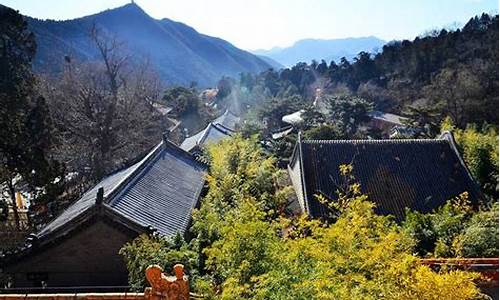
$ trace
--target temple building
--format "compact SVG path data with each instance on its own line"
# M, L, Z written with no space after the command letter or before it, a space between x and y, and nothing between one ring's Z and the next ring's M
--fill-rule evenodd
M216 143L223 139L231 136L235 133L239 126L240 118L234 114L230 110L226 110L224 114L208 124L203 130L187 138L182 142L180 146L182 149L191 153L197 153L207 144L212 143Z
M399 139L377 140L302 140L300 135L289 164L288 169L292 183L298 198L300 210L315 218L328 218L329 211L314 195L321 195L334 202L337 197L337 191L344 181L339 171L339 166L343 164L351 164L356 182L360 184L362 193L368 196L368 199L376 203L376 212L385 215L393 215L398 221L403 220L406 208L422 212L429 212L442 205L448 200L464 192L468 193L470 201L474 204L483 197L478 186L465 165L457 149L451 133L444 133L439 139Z
M42 229L31 237L24 247L4 257L2 264L4 273L10 276L12 287L45 287L127 286L127 271L123 259L118 253L121 247L143 233L155 233L166 237L173 236L179 233L185 235L191 220L192 209L197 206L205 187L206 165L198 161L189 153L181 149L169 141L165 139L138 162L106 177L87 192Z

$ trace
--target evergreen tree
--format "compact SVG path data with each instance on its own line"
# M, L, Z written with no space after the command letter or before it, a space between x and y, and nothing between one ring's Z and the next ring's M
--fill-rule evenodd
M58 193L63 182L61 166L51 159L48 155L51 146L50 129L50 119L47 107L43 98L35 96L35 78L31 70L31 63L36 51L34 35L28 31L26 22L20 14L13 10L5 7L0 7L0 58L0 158L2 162L0 169L0 180L8 188L16 225L20 228L20 223L15 196L16 190L16 183L23 182L27 183L35 198L32 204L32 208L37 207L41 198L45 204L49 199L53 200ZM45 216L50 216L50 211L44 208ZM46 219L42 216L42 222Z

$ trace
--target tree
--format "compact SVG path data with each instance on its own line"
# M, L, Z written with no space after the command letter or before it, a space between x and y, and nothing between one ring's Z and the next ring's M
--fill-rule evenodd
M480 79L488 76L480 74L487 72L484 67L465 65L458 65L452 69L450 68L443 69L433 80L431 85L427 89L427 93L432 100L436 103L442 103L446 113L450 115L457 126L463 127L468 123L473 122L478 120L472 117L472 113L484 110L480 107L481 99L485 99L487 89L485 85L486 82ZM491 109L496 110L491 104L483 103Z
M229 139L223 140L218 144L209 146L207 153L210 161L210 173L208 177L209 190L199 209L193 213L193 224L192 229L196 237L193 243L200 254L200 261L199 268L203 270L205 258L202 250L222 236L221 229L230 219L229 214L237 210L248 201L266 214L267 218L273 218L284 213L288 204L288 197L291 192L290 188L282 188L284 174L276 168L274 158L266 157L262 149L255 138L244 139L238 135Z
M182 116L191 112L197 112L200 104L200 100L198 96L194 90L179 86L177 87L173 87L166 90L162 98L168 106L172 108L173 112L176 116Z
M327 97L326 102L329 103L330 117L330 122L338 127L341 133L345 137L352 137L358 129L359 125L369 120L368 114L372 109L372 103L358 97L338 96Z
M304 134L304 139L311 140L330 140L341 139L343 135L343 133L336 127L332 125L324 124L323 124L305 131Z
M267 127L270 129L274 129L282 127L282 117L300 110L301 107L303 107L303 100L300 96L296 95L280 98L282 97L272 97L265 100L265 101L258 110L258 116L261 120L266 119L267 121Z
M498 202L496 202L488 208L482 209L477 213L472 216L465 226L465 229L454 239L453 244L454 252L460 257L498 257L499 227L498 228L499 214L498 215L499 209Z
M450 200L443 206L430 213L423 213L407 211L405 220L403 224L403 228L406 233L413 238L415 242L415 246L414 250L422 257L428 256L433 257L498 257L498 202L480 207L479 211L474 211L468 202L467 194L462 194Z
M232 87L234 83L232 79L228 77L223 77L217 84L218 93L217 94L217 99L221 100L228 96L231 93Z
M153 264L160 265L165 270L171 270L175 264L180 263L184 265L186 272L193 276L196 276L196 269L192 268L196 266L196 253L190 250L181 235L177 235L170 239L165 238L153 235L149 235L143 234L132 241L124 245L119 252L123 257L129 273L128 278L129 284L131 288L137 291L143 291L147 285L144 274L147 267Z
M406 299L414 299L415 295L422 297L445 298L451 295L455 299L476 299L480 294L473 281L477 275L456 271L435 273L427 267L418 265L415 257L411 255L412 242L389 217L375 215L374 204L366 200L366 196L356 196L347 201L335 223L324 225L317 221L309 221L303 218L296 220L267 221L262 211L258 210L251 202L247 202L228 215L229 221L221 226L222 237L206 250L212 270L219 272L221 276L219 299Z
M378 79L378 71L374 61L371 57L369 53L362 51L354 58L353 69L353 76L356 82L355 90L361 82L367 82L373 79Z
M60 188L64 181L62 167L49 155L52 145L50 116L44 99L36 94L35 87L36 81L31 69L31 64L36 51L36 46L34 36L27 28L27 24L23 17L15 11L6 7L0 7L0 59L0 157L2 164L0 168L0 181L6 185L13 209L15 222L19 230L20 224L15 196L16 190L16 184L27 183L29 187L29 192L33 193L32 209L53 200L61 192ZM41 219L46 221L46 217Z
M301 128L305 130L313 128L325 123L326 119L324 115L318 111L316 107L312 106L307 106L301 116L303 120L302 125L301 123Z
M115 39L104 36L100 30L94 27L91 32L91 36L100 54L100 61L93 63L78 63L68 57L64 73L55 80L48 79L44 91L49 101L53 118L56 124L60 147L59 155L66 161L73 171L79 172L81 182L94 182L146 151L160 139L164 117L156 109L153 104L159 101L160 86L158 77L151 70L147 62L137 65L132 65L121 43Z
M497 199L498 193L498 181L499 155L498 128L495 126L487 125L480 129L475 125L472 124L463 129L456 128L451 118L445 118L441 125L441 131L451 131L453 134L458 146L467 166L471 172L473 177L477 180L481 187L483 192L491 199Z
M322 59L320 64L318 64L317 68L316 66L316 71L321 75L325 75L328 70L328 66L325 60Z
M435 138L439 131L439 123L440 115L437 108L432 106L424 105L410 105L405 110L402 115L407 119L402 122L406 125L412 128L416 129L420 136L426 138Z

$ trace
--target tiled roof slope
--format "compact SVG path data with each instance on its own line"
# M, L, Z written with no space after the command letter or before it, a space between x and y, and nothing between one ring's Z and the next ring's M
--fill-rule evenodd
M144 158L139 162L123 170L117 172L103 179L38 233L37 237L41 239L61 230L66 226L92 210L96 203L97 192L101 186L104 190L104 200L102 205L113 214L140 227L151 227L161 234L167 236L185 232L189 222L192 208L196 205L204 185L205 179L206 166L196 160L189 154L167 141L164 141L157 146Z
M190 152L197 147L201 147L206 144L211 143L216 143L224 138L230 137L234 132L231 130L219 124L209 123L209 125L202 131L192 136L185 139L181 144L180 148L186 151Z
M237 128L240 122L240 117L232 113L229 109L225 111L225 113L213 121L212 123L217 124L219 124L233 131L235 131Z
M389 113L385 113L380 111L374 111L369 113L368 112L368 116L372 118L376 119L395 124L396 125L403 125L403 121L407 120L407 118L397 115Z
M314 195L321 193L331 199L335 199L337 187L342 181L339 175L339 165L352 163L356 180L361 184L362 192L377 204L377 213L394 215L398 221L403 219L405 207L426 213L445 203L449 199L465 191L469 192L470 200L475 202L482 196L476 184L470 175L458 153L450 135L446 135L442 138L433 140L400 139L392 140L322 140L300 141L292 158L291 164L301 163L301 179L303 183L304 201L310 215L314 217L321 217L326 215L325 207L315 199Z
M180 147L184 150L189 152L208 143L216 143L224 138L229 137L235 132L238 125L240 121L240 117L237 116L228 110L222 115L207 125L207 127L194 135L187 138L181 143Z

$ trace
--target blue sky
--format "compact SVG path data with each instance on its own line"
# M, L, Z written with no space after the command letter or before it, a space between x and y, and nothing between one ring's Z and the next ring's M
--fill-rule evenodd
M380 0L376 1L358 0L204 0L135 0L147 13L156 18L168 18L188 24L203 33L223 38L243 49L252 50L262 48L267 49L277 46L288 46L302 38L340 38L347 37L376 36L386 40L410 38L411 39L427 30L464 24L470 17L483 12L498 13L498 0ZM122 0L0 0L1 4L17 9L23 14L44 19L70 19L94 13L126 4L131 1Z

